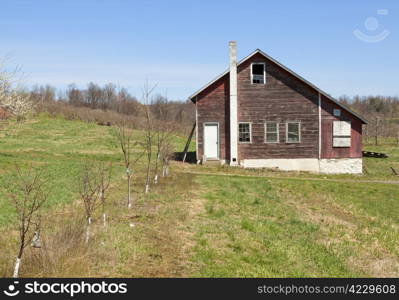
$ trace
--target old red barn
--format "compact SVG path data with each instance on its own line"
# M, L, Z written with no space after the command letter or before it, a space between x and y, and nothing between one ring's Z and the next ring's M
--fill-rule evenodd
M258 49L237 63L236 58L236 42L230 42L230 68L189 98L196 104L196 146L197 160L203 163L212 160L244 167L255 167L278 168L282 170L299 170L324 173L362 173L362 124L367 124L363 118L297 74Z

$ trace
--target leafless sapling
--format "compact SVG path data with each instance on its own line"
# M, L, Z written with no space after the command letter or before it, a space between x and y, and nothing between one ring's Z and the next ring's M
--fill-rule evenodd
M40 216L40 210L46 202L48 198L48 194L45 189L47 181L42 171L35 169L31 167L27 170L23 170L17 165L15 179L13 176L13 182L7 186L12 203L17 213L19 237L19 248L14 267L13 276L16 279L19 275L19 271L25 248L30 244L34 247L40 247L40 231L41 227Z
M154 131L155 138L156 154L154 170L154 184L158 184L159 174L159 169L162 164L161 161L163 159L162 154L162 150L170 137L172 132L174 128L174 124L168 120L169 114L168 101L166 97L159 96L152 105L156 115L156 119L154 122Z
M137 145L137 143L134 139L133 134L133 130L128 127L128 122L124 121L117 126L116 133L120 148L123 154L123 160L126 174L127 182L127 204L128 208L132 208L133 202L131 188L131 180L133 173L132 166L141 158L140 154L134 161L132 158L133 147Z
M143 93L143 100L145 108L145 116L146 124L145 128L144 147L146 155L147 160L146 167L146 179L144 192L147 193L149 192L150 182L151 165L152 161L153 139L153 127L154 123L151 114L151 94L156 87L156 85L149 87L148 81L144 84Z
M161 150L160 150L162 162L162 176L164 177L168 176L169 172L169 163L172 158L174 154L174 150L173 146L172 135L167 135L162 144Z
M84 206L84 210L86 219L86 229L85 242L88 243L90 238L90 230L94 211L97 206L98 201L100 193L100 187L97 174L95 169L91 163L85 162L82 168L79 180L79 193Z
M102 208L103 226L106 226L106 214L105 210L106 198L106 194L110 186L112 173L112 163L109 164L109 166L106 166L105 163L101 163L98 168L99 182L99 187L100 199Z

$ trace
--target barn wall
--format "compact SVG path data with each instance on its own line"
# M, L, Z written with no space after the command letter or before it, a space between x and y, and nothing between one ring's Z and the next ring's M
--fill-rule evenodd
M321 158L362 158L362 122L357 118L330 100L323 96L322 95L321 116L322 139L321 148ZM332 142L333 130L332 131L333 121L351 121L351 147L347 147L341 148L337 147L333 147L333 140ZM336 117L332 114L334 109L341 109L341 117Z
M239 160L246 159L279 159L289 158L296 159L319 158L319 123L318 92L304 83L288 72L258 53L238 67L238 122L252 122L252 144L238 144L238 154ZM321 158L325 159L346 158L362 158L361 132L362 122L347 111L341 109L341 118L333 117L333 108L341 108L326 97L321 96L322 101L321 112ZM230 160L229 129L229 76L224 76L196 96L197 106L198 129L197 140L197 159L203 159L203 123L208 122L219 122L219 155L221 160ZM347 120L352 122L351 148L332 148L332 124L333 120ZM250 66L252 62L264 62L266 66L266 85L250 84ZM301 121L301 143L286 143L286 121ZM263 142L265 132L264 125L266 121L274 121L279 122L279 128L280 142L275 144Z
M252 144L239 144L239 159L296 158L318 158L318 131L319 127L318 122L318 93L296 78L295 77L261 55L258 54L239 66L238 73L238 122L252 122ZM250 77L251 62L264 62L266 65L266 85L251 84ZM286 121L301 121L301 143L286 143ZM275 121L280 123L279 128L280 142L275 144L267 143L264 142L264 136L265 132L264 125L268 121Z
M230 154L229 139L229 104L229 98L228 77L224 76L197 96L197 119L198 123L197 148L197 159L202 160L204 152L203 143L203 137L204 123L209 122L219 122L219 155L221 160L229 159Z

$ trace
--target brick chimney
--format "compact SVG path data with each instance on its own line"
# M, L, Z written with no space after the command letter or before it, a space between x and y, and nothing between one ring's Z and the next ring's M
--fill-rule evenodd
M229 163L233 166L238 165L238 137L237 108L237 66L236 45L236 41L229 41L229 62L230 68L229 77L229 81L230 87L229 85L230 95L229 100L230 100L229 104L230 110L230 159Z

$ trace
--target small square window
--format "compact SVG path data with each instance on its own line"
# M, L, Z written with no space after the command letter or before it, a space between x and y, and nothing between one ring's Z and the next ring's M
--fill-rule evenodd
M279 141L279 124L276 122L267 122L265 125L265 142L268 143L278 143Z
M333 115L337 117L340 117L341 115L341 110L339 109L334 109L333 111Z
M254 84L265 84L266 79L265 76L265 64L263 63L253 63L251 66L251 83Z
M286 136L286 142L289 143L299 143L300 141L300 123L298 122L287 122L287 126L286 131L287 129Z
M250 143L251 141L251 124L249 123L239 123L238 134L239 132L239 142L244 143Z

